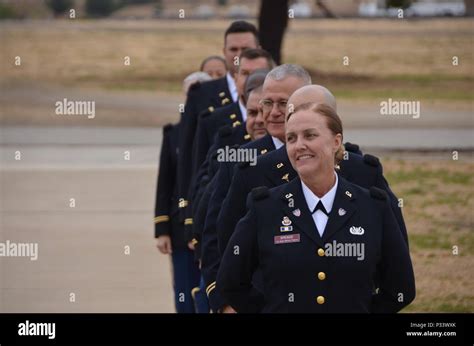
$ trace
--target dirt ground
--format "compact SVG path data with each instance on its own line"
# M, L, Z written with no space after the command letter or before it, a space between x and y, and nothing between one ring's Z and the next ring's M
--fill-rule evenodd
M209 55L222 54L223 33L229 22L221 20L202 21L184 20L135 21L113 20L94 21L78 20L0 22L0 35L3 51L0 72L5 81L15 80L47 82L61 85L94 87L133 90L138 89L180 92L182 79L188 74L197 70L202 60ZM389 94L399 97L413 97L421 99L472 100L474 73L472 68L473 54L473 30L472 19L398 20L374 20L352 19L328 20L321 19L313 20L291 19L284 41L283 54L285 62L301 64L311 72L316 82L325 85L335 92L337 97L370 99ZM21 65L15 65L16 56L21 58ZM125 64L124 57L130 57L130 65ZM453 66L453 57L458 60ZM349 63L343 64L346 57Z

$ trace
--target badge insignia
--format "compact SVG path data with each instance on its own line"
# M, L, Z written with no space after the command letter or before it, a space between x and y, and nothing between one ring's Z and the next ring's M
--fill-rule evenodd
M280 244L291 243L300 242L300 234L290 234L292 235L287 235L275 236L274 239L274 244Z
M350 226L350 233L354 235L363 235L365 231L364 228L359 226L359 227L352 226L351 228Z
M283 167L284 164L282 163L278 163L277 166L278 170L279 169L282 167Z
M295 209L294 211L293 209L293 213L292 211L293 215L295 215L297 217L298 217L302 214L301 213L300 209Z
M341 216L345 215L346 214L346 210L342 208L341 207L338 211L338 215Z
M289 173L286 174L280 179L285 180L288 182L289 182Z
M293 196L292 193L287 193L289 194L285 195L285 199L286 197L287 199L292 197Z
M351 198L352 196L352 194L348 191L346 191L345 194L349 197Z
M290 219L286 216L285 215L282 221L282 225L286 226L290 226L292 223Z

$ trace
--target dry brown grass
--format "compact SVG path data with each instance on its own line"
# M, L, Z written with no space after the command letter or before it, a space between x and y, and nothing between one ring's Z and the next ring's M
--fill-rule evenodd
M162 20L158 21L79 21L46 21L19 23L1 23L2 61L0 72L5 80L17 79L43 81L66 85L129 89L158 89L168 91L178 91L185 75L197 69L201 60L210 54L221 54L223 33L229 21ZM339 97L370 98L389 93L394 96L408 95L426 99L472 100L471 90L474 85L473 56L473 23L471 19L412 21L386 20L291 20L284 44L284 61L301 64L313 72L317 82L323 83L335 90ZM22 56L22 67L15 67L12 62L15 56ZM451 62L454 55L459 57L461 63L455 68ZM131 56L131 66L124 66L124 56ZM350 57L350 66L344 66L342 60L344 56Z
M408 161L384 160L384 170L392 188L399 198L403 199L404 206L403 211L410 239L410 249L414 266L417 286L417 297L413 304L408 307L406 311L417 312L474 312L474 287L472 266L474 265L474 242L472 210L474 210L474 196L473 178L474 166L471 155L456 161ZM453 255L453 246L458 247L459 255Z

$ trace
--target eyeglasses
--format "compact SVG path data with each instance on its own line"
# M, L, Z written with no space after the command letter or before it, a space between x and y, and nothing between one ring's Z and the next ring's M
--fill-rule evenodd
M272 110L275 103L277 104L277 108L280 112L284 113L286 112L287 100L281 100L277 102L275 102L271 100L266 99L262 99L259 103L261 105L263 112L265 112L266 113L271 111Z

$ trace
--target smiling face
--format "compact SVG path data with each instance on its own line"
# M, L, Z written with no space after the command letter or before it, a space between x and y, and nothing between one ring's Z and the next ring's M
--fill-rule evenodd
M323 174L330 174L334 171L335 159L335 155L342 143L342 137L341 133L335 134L328 128L328 118L318 113L311 109L306 109L295 112L289 119L286 128L286 146L289 158L292 165L303 181L311 176Z
M286 104L291 94L305 84L303 80L292 76L290 76L282 80L277 81L270 78L266 79L263 86L263 98L262 102L263 106L263 117L266 129L270 135L279 139L284 142L285 140L285 120Z

